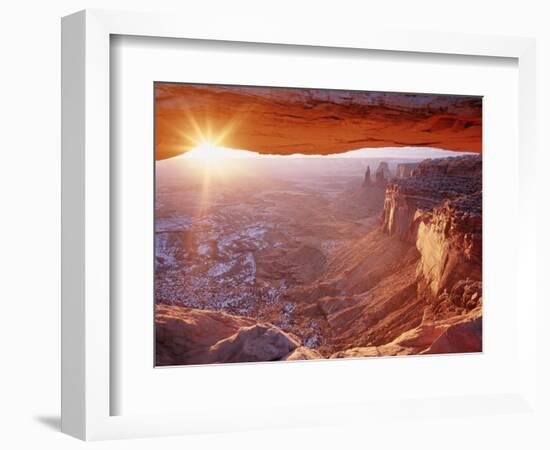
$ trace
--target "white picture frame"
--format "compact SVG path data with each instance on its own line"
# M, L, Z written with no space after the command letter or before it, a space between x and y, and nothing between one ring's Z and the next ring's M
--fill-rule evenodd
M536 249L533 185L528 174L535 171L535 41L524 38L476 36L439 33L402 33L371 28L330 35L312 25L308 30L282 29L272 24L257 22L236 28L221 20L207 23L203 20L191 21L169 15L87 10L63 18L62 25L62 293L62 431L84 440L156 436L215 431L225 431L369 420L379 414L390 416L390 406L380 402L369 404L347 402L325 408L307 403L300 408L280 406L274 411L264 409L248 416L238 411L230 421L223 418L232 413L222 405L211 405L220 413L196 414L187 412L168 414L112 415L111 346L112 323L110 319L111 282L110 277L110 205L112 176L110 165L110 38L114 35L293 45L342 49L364 49L385 51L512 58L517 60L519 77L519 182L518 186L519 212L524 219L520 224L517 261L518 277L524 287L517 322L519 341L526 344L520 351L520 374L515 390L489 396L477 395L461 398L433 398L420 402L404 398L400 408L412 415L432 405L443 415L496 414L503 411L534 415L541 414L541 405L537 403L537 353L532 350L536 341L536 303L534 257Z

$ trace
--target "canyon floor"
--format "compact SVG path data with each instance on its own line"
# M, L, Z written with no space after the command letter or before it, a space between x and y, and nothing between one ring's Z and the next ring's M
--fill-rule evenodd
M156 162L155 248L156 365L174 365L481 351L481 158L464 156L421 163L394 159L387 166L379 159L304 159L244 160L221 167L205 167L191 161L172 159ZM364 176L367 166L380 169L373 178Z

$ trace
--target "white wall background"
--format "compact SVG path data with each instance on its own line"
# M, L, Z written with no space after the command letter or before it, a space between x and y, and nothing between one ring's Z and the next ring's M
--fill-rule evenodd
M327 33L336 33L343 27L369 28L369 24L388 22L389 26L413 30L470 32L474 33L531 36L538 37L538 71L539 225L539 272L541 279L550 273L548 262L541 256L550 252L548 236L543 234L548 222L549 189L545 184L550 164L550 140L546 132L550 123L550 16L544 1L474 1L447 2L435 0L351 1L249 1L89 0L55 1L22 0L3 3L0 13L0 117L0 196L2 211L0 218L0 299L3 307L0 314L0 448L82 448L85 444L59 433L60 287L60 219L60 17L83 8L180 11L192 20L194 16L225 15L227 19L244 14L252 18L262 16L286 26L306 26L313 21L326 24ZM445 448L479 448L483 445L504 448L543 448L548 442L537 441L535 431L541 424L511 416L493 418L503 424L501 435L486 436L472 419L445 419L427 424L412 420L380 430L387 440L372 443L367 423L363 429L351 428L284 430L279 432L199 436L151 440L88 443L96 448L150 448L155 445L170 448L325 448L388 447L406 435L410 448L430 448L437 445L435 430L450 427L457 431L445 439ZM539 292L539 300L550 300L548 293ZM544 303L540 313L548 315L549 308ZM541 336L548 342L548 331L541 329ZM547 358L543 363L547 376L549 363Z

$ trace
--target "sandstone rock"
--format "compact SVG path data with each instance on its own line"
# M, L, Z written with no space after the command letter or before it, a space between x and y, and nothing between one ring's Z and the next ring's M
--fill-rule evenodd
M198 364L232 362L273 361L285 358L300 346L299 341L271 324L259 323L252 319L218 312L206 311L168 305L156 305L156 364L160 366L167 365ZM305 351L296 355L313 356Z
M435 296L446 290L450 291L456 282L469 278L476 281L481 281L481 257L482 241L481 218L481 156L463 156L422 161L408 178L395 180L386 190L382 226L383 231L415 244L421 256L417 272Z
M481 170L482 164L481 156L476 155L424 160L417 168L413 170L410 177L402 179L396 178L388 188L387 196L400 197L414 210L430 211L434 207L441 206L445 200L450 200L458 208L465 212L472 214L481 214L481 191L482 187Z
M452 150L481 152L482 131L481 102L480 97L437 96L431 95L370 92L356 92L312 89L262 88L239 86L210 86L187 84L159 84L155 92L156 119L156 158L163 159L178 155L196 146L197 130L224 130L223 146L273 154L312 153L330 154L368 147L435 146Z
M381 356L380 352L379 352L377 347L372 346L370 347L356 347L341 351L336 352L331 355L329 359L350 358L373 357L377 356Z
M367 166L364 179L363 186L370 186L373 184L372 182L370 166Z
M375 173L375 185L379 187L385 187L391 177L391 175L388 164L387 162L380 162L380 163Z
M390 356L416 354L469 352L478 352L482 350L481 343L481 307L465 315L457 315L441 320L428 320L413 328L404 332L391 341L387 343L362 347L355 347L333 353L329 358L337 358L383 356Z
M452 287L449 292L446 291L439 295L438 307L446 302L447 303L461 309L472 310L482 306L482 285L481 281L471 279L467 277L466 279L462 279L456 282Z
M414 222L413 221L417 213L417 209L415 205L409 201L409 196L404 194L399 185L391 184L386 189L381 229L390 235L395 236L405 241L415 242L416 234L413 229Z
M323 356L332 358L383 356L462 351L479 351L482 298L481 267L482 258L481 249L481 157L475 155L423 161L412 170L408 178L393 178L386 188L381 229L370 233L355 243L353 249L334 255L323 277L310 289L302 288L293 292L304 305L314 305L316 320L325 319L328 326L323 332L326 338L317 349ZM313 315L309 315L303 326L307 327Z
M447 201L440 207L436 208L429 214L424 216L418 227L416 245L421 255L421 259L418 269L418 275L422 277L436 296L446 288L449 292L457 282L469 278L476 281L481 281L481 258L482 246L481 215L465 213L451 201Z
M482 352L482 318L480 314L472 318L450 326L441 334L425 352L428 354L454 353L459 353Z
M408 309L403 308L400 318L401 322L408 322L408 327L398 336L385 333L380 325L367 320L370 325L366 341L368 350L360 350L369 354L375 350L380 354L395 354L399 351L416 353L429 352L480 351L481 346L482 266L481 177L481 157L473 155L424 161L414 168L408 178L395 178L386 189L381 230L387 234L414 245L420 257L415 270L417 285L416 298L423 306L408 303ZM400 330L395 321L391 326L395 330ZM418 320L421 313L421 320L414 325L414 320ZM381 347L392 344L381 352ZM384 309L391 318L390 309ZM365 309L364 314L373 314Z
M396 174L396 178L397 178L401 179L410 177L415 169L419 166L419 163L401 163L397 165Z
M345 297L341 296L335 297L326 296L321 298L316 302L320 310L327 316L331 315L338 311L346 308L351 306L355 304L353 297Z
M304 346L300 346L282 359L287 361L298 360L306 360L321 359L325 358L317 351Z
M396 344L391 343L386 345L365 347L356 347L342 351L337 352L330 356L330 359L349 358L378 357L381 356L393 356L414 354L412 350L407 348L402 347Z
M206 350L191 355L190 359L196 364L237 362L251 362L280 360L300 346L300 342L273 325L265 324L257 324L249 327L242 328L233 335L216 343Z
M190 353L200 349L204 349L233 334L243 327L250 326L256 322L252 319L216 312L205 311L175 306L163 305L157 305L155 317L156 365L170 365L187 364Z

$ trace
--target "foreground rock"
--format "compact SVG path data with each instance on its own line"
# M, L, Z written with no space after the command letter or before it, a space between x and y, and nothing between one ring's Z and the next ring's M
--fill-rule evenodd
M297 338L268 323L258 323L253 319L221 313L167 305L157 305L156 318L156 345L157 365L173 365L268 361L316 359L323 357L317 352L302 346Z
M449 326L445 330L424 353L429 354L461 353L476 352L482 351L482 318L481 311L471 315L466 319Z
M331 359L344 358L357 358L379 356L399 356L417 354L440 354L482 352L482 319L480 311L464 317L440 321L434 324L423 324L403 334L393 341L389 343L376 346L355 347L333 353L330 357Z
M181 307L164 305L156 305L155 321L156 359L157 365L171 365L188 364L192 354L199 349L206 349L223 339L236 333L240 328L254 325L254 320L218 312L213 312Z
M204 351L202 351L191 357L192 362L200 364L211 363L245 362L273 361L282 359L288 355L300 346L300 342L283 332L279 328L266 324L256 324L249 327L243 327L231 336L218 342Z
M290 361L301 360L305 360L324 359L323 355L317 351L304 346L301 346L297 348L292 352L282 359L285 360Z

